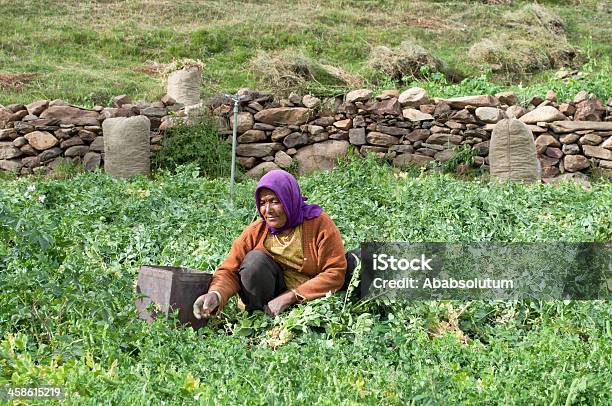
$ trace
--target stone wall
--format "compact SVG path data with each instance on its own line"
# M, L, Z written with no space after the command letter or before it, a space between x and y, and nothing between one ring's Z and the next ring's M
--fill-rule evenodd
M240 164L256 177L269 170L277 168L287 168L294 164L303 172L331 167L337 155L346 153L349 145L354 145L363 156L370 152L389 158L396 166L418 165L425 166L434 161L445 162L464 144L475 152L474 166L488 167L489 140L496 123L505 117L514 117L524 122L533 133L544 178L551 178L566 172L584 172L595 166L612 170L612 125L611 102L606 106L599 100L582 91L571 101L558 103L554 92L549 92L544 99L534 97L527 108L522 107L513 93L506 92L491 96L484 95L445 99L431 99L423 89L413 88L403 92L385 91L376 96L368 89L355 90L335 100L333 107L323 108L320 100L308 95L302 97L293 93L287 100L274 101L268 96L245 90L241 93L246 99L239 114L237 154ZM229 103L213 106L215 114L223 118L228 134L231 126L231 111Z
M16 171L21 174L42 173L50 171L62 159L83 164L86 169L92 171L104 165L104 140L102 132L102 122L107 118L146 115L151 123L151 147L153 151L160 149L161 132L169 119L168 113L184 108L168 97L153 103L140 102L133 104L128 96L122 95L114 98L112 107L96 106L92 110L70 105L61 100L47 101L37 101L27 105L15 104L4 107L0 105L0 170Z
M244 101L241 105L238 122L238 162L254 178L272 169L295 167L302 173L331 168L339 155L345 155L352 144L363 155L371 152L387 158L397 166L418 165L425 166L435 161L446 162L463 145L472 149L475 155L474 166L487 167L489 142L495 123L506 117L515 117L526 123L533 133L544 178L551 178L563 173L585 172L594 167L612 170L612 115L611 100L606 105L582 91L572 101L558 102L551 91L544 98L534 97L527 108L520 106L515 95L507 92L491 96L484 95L445 99L431 99L423 89L413 88L403 92L385 91L375 97L369 89L356 90L333 100L324 101L309 95L302 96L293 94L287 99L275 101L272 96L245 89L240 91ZM222 131L231 143L232 109L230 98L220 95L198 105L185 107L166 96L161 101L133 103L127 95L113 98L113 107L97 107L86 109L70 105L60 100L35 102L28 105L15 104L0 108L0 169L18 171L27 174L52 170L61 158L82 163L88 171L103 167L104 149L102 123L106 118L146 115L151 123L151 150L159 150L164 130L178 122L195 122L199 114L210 113L217 117Z

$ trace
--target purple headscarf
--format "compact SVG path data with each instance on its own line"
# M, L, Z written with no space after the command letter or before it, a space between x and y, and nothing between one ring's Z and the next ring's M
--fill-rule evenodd
M263 218L262 214L259 211L259 196L261 189L265 188L274 192L280 201L284 209L287 219L286 224L281 228L267 227L272 234L277 234L283 231L294 227L302 223L306 219L310 219L318 217L322 212L321 207L315 204L310 204L306 203L307 197L302 196L298 183L294 176L287 172L282 170L272 170L263 176L260 180L255 191L255 199L259 214Z

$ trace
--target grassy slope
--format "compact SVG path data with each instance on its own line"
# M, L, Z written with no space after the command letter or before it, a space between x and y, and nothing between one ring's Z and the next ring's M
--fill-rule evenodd
M205 94L247 86L258 87L258 78L248 71L247 65L258 49L275 51L292 47L301 49L309 56L321 62L338 66L356 74L367 74L364 63L372 46L381 45L394 46L410 36L455 68L469 75L477 74L479 69L466 63L465 55L471 44L498 30L502 14L521 5L490 6L470 1L439 2L365 1L337 0L321 2L297 1L238 2L218 1L198 2L191 0L177 2L166 0L153 2L144 0L85 2L70 0L58 2L0 0L0 73L40 73L37 78L20 91L6 89L0 93L0 103L27 102L42 98L61 98L81 104L106 104L111 96L123 93L151 99L161 96L164 90L156 75L150 76L138 70L154 62L165 63L180 57L199 58L207 62ZM610 18L598 0L546 3L568 23L570 43L587 50L594 59L610 55ZM546 79L541 75L523 78L525 82L538 83Z
M465 345L451 332L436 337L431 330L464 303L455 304L454 310L441 302L343 307L343 298L335 296L301 306L273 322L262 316L248 318L229 306L219 322L196 333L158 322L151 326L135 320L133 284L140 263L158 263L213 269L222 259L232 240L253 217L253 181L239 184L234 208L227 203L227 182L196 178L190 168L154 179L115 180L101 173L85 174L63 181L24 179L0 182L0 224L7 222L7 213L19 214L20 222L0 229L0 286L0 384L53 384L65 386L71 395L68 403L158 403L162 400L189 405L196 398L205 403L242 404L365 403L369 404L456 403L523 404L604 403L610 387L610 304L605 302L471 303L459 319L459 326L470 338ZM389 169L363 159L339 170L301 178L304 193L327 210L340 228L348 248L364 240L453 241L606 241L612 238L608 208L612 195L610 183L599 183L588 192L575 185L502 185L458 181L444 175L396 178ZM272 327L295 337L275 351L267 345ZM36 188L31 199L23 196L32 183ZM40 194L47 196L43 205L36 201Z

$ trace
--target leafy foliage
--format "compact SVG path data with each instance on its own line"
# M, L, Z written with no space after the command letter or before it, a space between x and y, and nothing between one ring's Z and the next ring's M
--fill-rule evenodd
M190 163L197 165L202 176L213 177L228 176L230 172L231 152L231 146L224 141L217 128L211 119L205 119L198 124L193 126L180 125L171 128L166 131L162 140L162 149L153 155L153 166L157 169L175 169L179 166Z
M606 302L397 302L357 301L354 295L337 294L295 307L277 319L240 313L231 301L220 317L198 331L174 328L171 321L159 320L150 325L136 319L134 283L140 263L184 266L211 271L222 261L232 241L256 215L252 199L255 183L249 179L237 184L234 202L229 202L227 180L201 178L194 164L160 171L155 178L113 179L102 173L83 173L66 180L0 179L0 385L65 385L71 403L178 403L261 404L322 403L326 404L489 403L529 404L536 403L605 403L610 390L610 304ZM371 159L346 161L336 170L300 178L303 193L324 207L340 228L346 248L356 248L361 241L609 241L612 237L609 212L612 190L609 183L597 183L588 192L571 183L556 185L489 184L480 181L460 182L445 174L411 175L395 172Z

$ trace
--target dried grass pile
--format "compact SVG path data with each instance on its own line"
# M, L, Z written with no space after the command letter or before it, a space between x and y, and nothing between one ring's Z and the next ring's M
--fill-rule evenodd
M378 46L372 49L368 62L368 66L377 71L381 72L395 80L400 81L405 77L418 77L422 76L423 68L426 67L428 72L444 71L444 65L442 61L435 57L426 49L412 41L405 41L395 48L389 48L385 46Z
M501 71L513 74L531 73L552 68L558 68L571 65L577 57L577 51L568 41L566 35L566 25L560 17L541 5L535 4L527 4L517 11L507 12L503 17L504 21L503 26L509 28L482 39L471 47L468 53L469 60L480 65L487 65L494 71Z
M256 55L250 62L247 69L255 74L263 88L273 93L282 95L292 92L303 92L311 89L317 85L324 87L353 87L361 85L364 81L359 77L351 74L338 67L322 64L306 56L300 49L286 49L281 51L271 52L259 50Z

